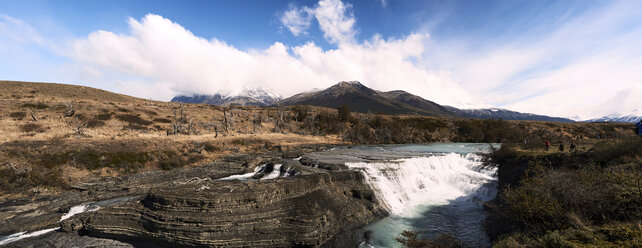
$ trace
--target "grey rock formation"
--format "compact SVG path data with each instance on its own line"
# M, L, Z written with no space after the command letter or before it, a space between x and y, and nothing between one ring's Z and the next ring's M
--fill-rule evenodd
M352 231L388 214L377 200L372 190L365 184L361 173L349 170L340 164L330 165L328 170L315 167L319 162L312 158L299 159L308 161L309 167L294 159L283 159L280 154L231 156L227 161L208 164L200 167L178 169L172 171L144 173L126 177L106 178L74 186L75 190L52 199L35 199L31 212L15 211L29 204L25 202L0 202L3 216L2 235L9 234L19 231L31 231L59 226L60 230L40 236L22 240L9 244L18 247L36 247L43 246L60 247L67 243L75 246L126 247L130 244L141 246L201 247L340 247L352 245L356 242ZM110 202L96 211L80 213L59 223L60 217L72 206L80 203L138 194L143 196L131 200ZM264 180L269 173L264 173L264 178L249 177L244 180L217 180L231 175L247 173L266 163L271 164L277 163L282 166L274 166L275 179ZM52 213L35 214L48 211Z

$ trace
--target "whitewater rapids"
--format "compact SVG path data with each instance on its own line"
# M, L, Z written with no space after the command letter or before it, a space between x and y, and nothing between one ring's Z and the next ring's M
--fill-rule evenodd
M382 162L349 162L345 164L350 168L361 171L366 181L373 189L377 197L385 206L390 216L359 231L372 230L374 247L399 247L394 240L403 230L418 230L424 237L433 238L443 233L449 234L475 247L486 247L490 245L490 241L481 227L486 216L483 210L483 203L493 199L496 195L496 181L494 168L486 168L482 165L480 156L472 153L450 153L422 154L421 156Z

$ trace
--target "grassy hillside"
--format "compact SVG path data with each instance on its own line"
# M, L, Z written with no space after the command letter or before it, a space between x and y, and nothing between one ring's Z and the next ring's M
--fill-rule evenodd
M633 135L633 127L627 124L557 123L462 119L404 115L395 116L353 113L347 118L340 119L336 109L304 106L272 107L223 107L200 104L181 104L146 100L82 86L20 82L0 82L0 162L0 197L31 192L56 191L69 185L89 178L198 165L241 152L255 153L287 151L298 146L316 144L365 144L443 142L455 141L466 142L519 142L528 139L524 149L539 148L544 137L554 142L576 140L580 142L590 142L590 138L600 133L607 139Z

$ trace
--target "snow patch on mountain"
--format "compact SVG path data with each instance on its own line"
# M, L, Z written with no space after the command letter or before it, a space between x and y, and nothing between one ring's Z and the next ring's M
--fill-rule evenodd
M637 108L627 112L620 112L607 115L602 117L586 120L584 121L587 122L619 122L632 123L636 123L642 120L642 109Z
M267 88L251 86L245 86L233 91L224 91L211 95L197 95L197 94L190 96L176 96L170 101L174 102L195 103L201 103L215 105L241 105L245 106L249 105L260 106L269 106L281 100L281 96Z
M221 94L223 98L244 97L249 97L260 102L266 103L267 102L274 102L280 100L282 97L268 88L246 85L238 90L232 91L225 94Z

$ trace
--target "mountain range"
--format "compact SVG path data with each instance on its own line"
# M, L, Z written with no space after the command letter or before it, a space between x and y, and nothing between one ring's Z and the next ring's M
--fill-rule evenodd
M630 115L615 114L611 114L613 115L609 115L598 118L587 120L584 122L618 122L633 123L637 123L641 121L642 119L642 115L634 115L628 114Z
M484 119L524 120L535 121L564 122L575 122L571 119L524 113L499 108L481 109L460 109L449 106L443 106L402 90L383 92L369 88L357 81L341 82L323 90L317 90L300 93L284 99L264 88L256 88L244 89L237 93L233 94L198 95L174 97L171 101L176 102L213 104L214 105L239 105L274 106L309 105L336 108L342 105L348 106L351 111L365 113L401 114L452 117Z
M271 91L270 89L258 87L244 87L237 92L219 93L212 95L199 95L185 96L183 95L172 98L171 102L196 103L201 103L205 104L226 106L230 105L253 106L269 106L274 104L281 100L281 96Z

